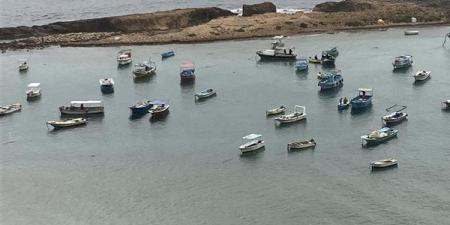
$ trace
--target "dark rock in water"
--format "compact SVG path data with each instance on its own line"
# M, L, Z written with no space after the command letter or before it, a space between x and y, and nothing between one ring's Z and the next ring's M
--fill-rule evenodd
M335 2L327 2L316 5L313 9L313 11L324 12L354 12L367 10L374 9L374 5L368 2L355 1L351 0L343 0L345 1Z
M216 18L235 15L231 11L214 7L204 8L181 9L151 13L99 18L74 21L58 22L40 26L25 27L25 26L0 28L0 40L11 39L25 38L33 36L41 36L57 34L76 33L80 32L84 33L93 32L119 32L123 33L144 32L151 34L158 34L177 30L205 23Z
M243 11L242 16L251 16L257 14L272 13L276 12L276 7L273 3L269 2L264 2L264 3L249 5L244 4L242 10Z

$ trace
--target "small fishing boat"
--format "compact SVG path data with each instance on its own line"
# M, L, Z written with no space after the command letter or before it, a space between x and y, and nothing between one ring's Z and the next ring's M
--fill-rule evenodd
M294 53L292 47L291 49L281 48L275 48L277 49L272 49L261 51L257 51L256 53L261 59L262 60L296 60L297 54Z
M303 58L299 59L298 59L295 65L295 67L297 71L301 71L308 70L308 63L307 59Z
M195 96L195 100L200 100L208 98L213 96L216 95L216 91L215 90L210 88L211 89L206 89L199 92L194 95Z
M155 74L156 70L156 68L155 63L149 60L150 61L145 61L134 65L133 74L133 78L135 79L146 78L153 74Z
M148 113L149 111L153 106L153 102L149 100L145 100L141 101L132 106L129 107L131 111L132 115L140 115Z
M275 36L273 37L274 41L271 44L271 49L275 49L284 47L284 42L283 44L282 39L285 37L281 35L282 36Z
M21 111L22 107L23 106L19 103L15 103L13 104L2 106L0 108L0 116L2 116L14 113L20 111Z
M149 111L150 114L151 112L152 119L158 119L166 117L169 113L169 109L170 105L165 102L167 101L159 100L154 100L153 103L153 105Z
M407 68L411 66L413 62L413 59L411 55L400 55L402 56L395 57L393 64L394 70L399 69Z
M270 116L274 115L283 114L286 112L287 108L285 106L281 105L281 106L267 110L266 111L266 116Z
M447 101L443 101L442 104L444 109L450 109L450 100L445 100Z
M304 106L295 105L294 110L293 112L288 114L279 116L280 117L275 118L275 121L281 124L291 123L306 119L306 107Z
M111 78L104 78L99 80L101 91L101 92L105 94L112 93L114 92L114 80Z
M19 61L19 71L27 71L29 68L29 66L26 59L22 59L20 60Z
M317 64L321 64L321 60L315 56L314 58L310 57L309 57L308 61L310 62L308 63Z
M117 61L119 66L127 65L131 63L132 62L131 49L125 49L120 51L119 51L117 55Z
M373 131L370 133L366 135L361 136L362 141L362 145L368 146L375 145L386 142L387 141L395 137L397 137L399 131L392 128L387 127L383 127L383 128Z
M445 45L448 37L450 40L450 32L448 33L444 36L444 41L442 45L442 46L446 46Z
M329 54L323 54L321 60L321 64L324 66L334 66L335 64L335 59L337 59L333 56Z
M370 165L372 168L373 169L380 168L384 168L396 166L398 165L398 160L391 158L387 159L385 159L374 161L371 162Z
M291 142L287 144L287 149L288 151L295 150L303 150L309 148L315 148L316 144L315 140L313 139L309 139L311 140L306 140Z
M390 112L390 114L383 116L382 119L383 123L387 126L389 126L397 124L407 119L408 114L402 111L408 107L404 106L400 106L395 104L395 105L392 106L386 109L387 112Z
M340 97L339 102L337 106L338 110L340 111L348 109L350 106L350 101L346 98L348 97L343 97L345 98L341 98Z
M87 119L83 118L79 117L81 118L76 118L64 120L54 121L48 121L47 124L52 126L56 129L72 127L81 125L85 125L87 123Z
M31 83L29 84L28 84L26 93L27 97L27 100L31 100L40 97L41 95L40 83Z
M96 114L100 114L104 113L104 107L101 101L97 100L90 100L86 101L71 101L69 105L65 106L60 106L59 109L61 113L61 114L74 115L79 115Z
M339 54L339 52L336 47L335 47L331 48L332 49L322 51L322 55L330 55L334 57L335 58L337 58Z
M171 51L165 52L161 54L162 59L164 59L175 56L175 53L172 49Z
M368 88L359 88L358 91L358 95L352 99L351 99L350 103L352 108L352 110L363 110L369 108L372 104L373 90Z
M265 146L265 142L262 139L262 135L260 134L250 134L248 135L243 137L243 141L244 140L247 142L239 146L241 153L246 153L250 152L255 151L264 147Z
M419 31L415 30L408 30L410 31L406 31L405 30L404 35L408 36L411 35L418 35L419 33Z
M340 73L333 71L335 72L325 73L318 83L318 86L320 86L321 90L326 90L342 86L344 80L343 79L342 75Z
M195 80L195 68L193 63L191 62L186 62L182 64L181 63L180 70L180 78L182 81L186 81Z
M431 71L427 71L423 70L422 71L418 71L414 76L415 81L424 81L430 78L431 76Z

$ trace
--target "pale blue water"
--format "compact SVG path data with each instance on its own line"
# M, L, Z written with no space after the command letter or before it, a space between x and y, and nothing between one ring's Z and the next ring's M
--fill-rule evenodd
M260 0L249 0L243 1L231 0L172 0L168 1L164 0L84 0L77 1L69 0L0 0L0 27L28 25L40 25L58 21L62 21L84 19L100 17L150 12L180 8L207 7L219 7L227 9L234 9L241 8L243 4L251 4L264 2ZM310 10L317 4L325 0L274 0L273 2L279 9L297 9Z
M444 33L450 30L449 26L420 28L420 36L405 37L402 30L295 36L286 39L287 46L293 46L305 56L312 55L328 47L337 46L340 52L336 67L342 70L345 85L339 91L325 94L318 91L316 75L321 67L311 66L308 74L297 74L290 63L257 63L255 51L269 46L270 39L180 45L132 46L135 62L152 57L157 63L157 73L151 80L141 83L132 82L131 68L117 69L115 57L119 47L91 48L50 48L39 50L8 52L0 55L0 104L23 102L23 111L0 119L0 155L1 161L0 224L11 225L31 224L36 225L84 224L107 225L139 224L180 225L227 225L231 224L270 225L327 224L358 225L438 225L449 224L450 200L450 112L441 110L440 101L450 98L450 47L441 47ZM88 126L57 132L48 132L44 122L59 118L58 106L71 100L102 99L106 110L104 117L91 118ZM368 149L360 147L360 136L380 127L385 108L395 103L408 105L409 120L397 126L399 137L379 146ZM128 106L144 98L168 98L171 104L171 112L165 121L152 123L146 117L130 122ZM336 106L339 96L354 96L357 87L372 87L374 91L374 106L370 111L357 115L337 112ZM281 128L276 127L273 120L265 117L265 110L280 103L291 107L296 104L307 106L307 121ZM238 149L242 136L253 132L262 133L267 145L265 151L249 157L241 157ZM197 64L197 80L193 86L179 86L178 65L189 58ZM318 141L317 149L288 154L285 147L289 141L313 137ZM391 62L399 54L413 54L414 68L403 73L393 73ZM369 167L369 161L395 156L400 167L373 173ZM25 102L25 88L29 82L42 82L43 95L40 100L30 103ZM115 93L109 96L101 94L97 79L112 76L116 83ZM194 103L193 93L207 87L217 88L218 96L200 103ZM422 85L413 85L412 73L420 69L432 70L432 78ZM21 58L29 58L30 70L25 74L17 73L17 60ZM159 60L159 53L173 48L177 55L165 61Z

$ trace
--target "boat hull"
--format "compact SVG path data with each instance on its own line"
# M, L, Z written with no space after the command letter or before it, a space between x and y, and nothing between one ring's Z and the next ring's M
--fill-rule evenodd
M196 100L202 100L212 97L216 95L216 92L212 92L214 93L202 94L196 94L195 97Z
M283 54L269 55L262 53L264 52L259 51L255 53L262 59L260 60L283 60L287 61L296 60L296 54Z
M375 139L371 139L363 138L363 141L366 143L362 145L369 146L374 146L379 144L384 143L398 136L398 132L393 132L393 133L381 138Z
M20 104L14 104L10 105L1 107L0 112L0 116L3 116L11 114L17 112L21 111L22 107Z
M87 120L83 119L78 119L77 121L66 123L62 122L62 123L58 121L50 121L46 123L54 127L54 129L61 129L66 128L75 127L88 124L87 123Z
M291 151L304 150L312 148L313 149L315 148L316 144L315 142L311 142L309 141L304 143L300 142L296 142L288 143L287 146L287 151Z
M112 85L101 85L101 92L105 94L113 93L114 91L114 86Z
M243 152L243 154L253 152L257 150L261 149L265 147L265 144L263 140L262 142L251 146L240 146L239 148L242 154Z
M275 117L275 121L276 121L281 124L285 124L297 122L301 121L307 118L305 117L307 116L300 116L298 117L288 119L276 118Z
M104 112L104 107L98 107L80 108L60 106L59 109L62 115L79 115L98 114L103 114Z
M175 56L175 53L172 51L168 52L166 52L161 54L162 59L164 59Z

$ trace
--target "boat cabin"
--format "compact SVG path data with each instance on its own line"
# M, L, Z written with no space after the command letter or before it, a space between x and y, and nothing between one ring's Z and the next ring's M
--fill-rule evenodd
M27 90L36 91L40 90L40 83L30 83L31 84L28 84L27 88L29 89Z
M101 101L97 100L89 100L85 101L71 101L69 107L76 108L81 108L79 109L88 108L92 108L103 107L103 105Z
M358 91L358 96L364 98L369 98L373 96L373 90L369 88L359 88Z

